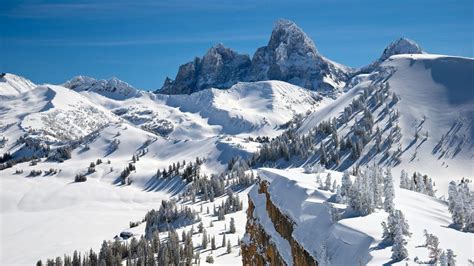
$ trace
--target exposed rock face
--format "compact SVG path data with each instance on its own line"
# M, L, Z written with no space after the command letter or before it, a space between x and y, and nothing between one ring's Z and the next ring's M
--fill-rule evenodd
M181 66L174 81L169 78L165 80L163 87L156 93L173 94L188 94L208 88L215 88L226 89L240 81L251 81L280 80L309 89L324 92L330 92L341 89L345 84L351 70L348 68L332 62L319 54L312 40L293 22L286 20L278 20L272 32L268 45L257 49L251 61L249 56L239 54L221 44L211 48L203 58L197 58L193 61Z
M88 91L95 92L110 98L119 100L137 96L138 93L136 89L127 83L117 78L113 77L107 80L103 79L99 80L89 77L85 76L76 76L62 85L65 87L74 90L78 92L84 91Z
M270 265L287 265L278 253L275 244L270 241L270 237L258 222L252 218L248 218L246 228L246 233L249 237L249 244L243 244L241 249L242 251L242 255L243 265L266 265L267 263ZM255 208L251 200L249 200L249 206L247 210L247 217L253 217L253 213ZM263 251L261 247L264 247Z
M339 65L335 64L321 56L318 52L314 43L296 24L288 20L278 20L272 32L270 40L267 46L262 47L257 50L252 60L252 66L249 77L249 81L268 80L282 80L311 90L330 91L344 87L347 76L348 69Z
M279 253L275 243L271 241L271 237L266 232L264 227L255 216L255 206L249 193L249 207L247 211L247 217L246 234L242 246L242 259L244 265L263 265L267 263L271 265L285 265L287 264ZM258 194L264 194L266 199L265 210L273 225L277 233L288 242L291 248L292 265L318 265L314 258L292 237L294 223L289 217L285 215L272 203L268 189L268 184L265 180L258 183Z
M394 55L403 54L420 54L424 53L420 46L415 42L409 39L405 38L401 38L394 41L387 46L384 50L380 58L375 61L369 65L360 69L357 73L370 73L382 63L390 57Z
M240 81L246 80L251 62L248 55L239 54L231 49L224 47L221 43L211 48L202 58L197 58L193 61L180 66L178 73L174 81L167 78L162 88L159 92L166 94L188 94L208 88L228 88Z

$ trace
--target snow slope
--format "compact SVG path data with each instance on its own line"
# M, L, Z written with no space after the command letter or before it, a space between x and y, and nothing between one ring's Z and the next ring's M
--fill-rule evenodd
M60 86L48 85L37 87L33 93L38 97L44 97L46 102L43 108L40 112L30 114L24 117L21 123L21 127L28 131L32 131L41 132L42 137L60 140L68 140L83 137L108 124L119 121L117 117L101 106L98 106L92 103L86 98L75 92Z
M396 177L403 168L410 172L419 171L430 176L435 180L441 196L447 192L447 183L452 180L459 180L463 177L473 177L472 159L474 155L473 144L474 130L473 126L474 116L474 83L472 75L474 68L474 59L439 55L421 54L393 55L371 74L361 74L353 79L353 87L337 99L309 115L304 121L298 132L306 135L315 126L322 122L335 117L340 117L344 110L356 96L362 95L365 89L373 87L379 84L388 84L390 93L394 93L401 99L393 108L399 111L399 124L401 131L401 139L397 145L401 150L401 163L394 167ZM350 163L359 163L378 162L382 165L386 165L382 154L371 155L373 145L369 144L364 150L360 160ZM382 129L388 127L388 117L384 112L383 107L374 111L375 124ZM341 130L342 135L349 133L352 128L343 126ZM415 131L419 137L415 137Z
M395 72L388 80L390 86L401 98L398 108L401 112L400 119L402 134L402 146L408 148L402 157L403 163L398 167L413 171L418 168L434 178L440 190L446 190L449 180L459 180L463 177L473 177L472 161L474 154L474 79L472 75L474 71L474 59L433 55L398 55L385 62L383 66L396 68ZM413 141L416 129L422 134L428 134L427 140Z
M378 209L373 213L366 216L344 217L336 223L332 222L328 208L324 204L335 194L329 191L317 189L316 177L318 174L323 181L329 172L339 185L342 173L328 170L313 174L303 174L299 168L284 170L266 168L258 170L261 178L270 182L268 190L272 201L283 213L287 215L296 223L292 236L308 251L317 259L320 257L321 246L325 244L330 265L353 265L357 263L373 265L391 264L391 246L385 245L382 241L382 227L380 223L386 220L387 214L383 209ZM432 197L412 191L395 188L395 208L402 210L409 224L412 236L406 239L409 258L408 264L412 264L415 257L419 257L421 261L428 261L428 250L422 246L424 242L423 230L427 229L431 233L439 237L440 247L445 250L451 248L457 256L456 260L461 265L467 264L468 259L472 259L472 251L474 247L474 234L458 231L449 227L451 220L446 203ZM258 188L254 187L250 193L253 201L266 200L255 197ZM336 204L337 208L344 209L346 205ZM405 265L405 260L396 264ZM264 229L271 231L272 227Z
M303 114L309 111L312 111L318 102L318 97L316 93L301 88L282 81L261 81L263 82L245 83L239 83L226 90L210 89L202 91L189 95L181 95L167 96L166 103L171 106L178 107L184 112L199 113L203 118L207 118L210 125L218 125L222 127L221 133L233 135L244 134L249 136L268 135L275 135L279 127L290 120L297 114Z

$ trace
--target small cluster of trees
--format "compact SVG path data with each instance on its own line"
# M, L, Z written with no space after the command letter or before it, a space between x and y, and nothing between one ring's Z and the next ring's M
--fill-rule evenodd
M357 170L356 177L353 183L350 177L349 172L345 171L341 180L341 185L336 187L336 200L342 203L346 203L354 210L363 215L367 215L373 212L377 208L383 207L389 213L393 208L393 200L394 196L393 179L390 170L384 171L380 168L376 166L369 166L365 171L361 170ZM329 187L330 181L325 184ZM384 200L381 199L384 195Z
M3 163L13 158L11 154L8 152L7 152L2 155L0 155L0 163Z
M414 261L421 264L426 264L446 266L455 266L455 258L456 256L453 251L454 250L448 249L445 251L439 248L439 241L438 237L430 233L426 230L424 230L425 242L423 246L429 250L429 255L430 261L420 261L418 257L415 258Z
M87 177L83 174L81 173L77 173L79 174L76 174L74 181L75 182L83 182L87 181Z
M109 150L109 154L114 152L114 151L118 149L120 142L120 140L119 139L115 139L110 143ZM118 133L119 135L119 132Z
M245 139L252 142L265 143L269 143L270 141L269 137L267 136L258 136L255 138L254 138L250 136L249 137Z
M91 162L88 168L87 173L90 174L94 173L95 172L95 168L96 164L93 162Z
M205 175L200 176L192 182L180 196L182 199L196 201L196 197L200 196L202 200L213 202L215 198L223 195L226 191L226 187L228 187L237 190L243 189L255 183L256 179L252 171L245 172L250 169L246 162L240 159L234 159L229 162L228 171L216 175L214 174L209 177Z
M51 152L50 153L48 156L48 159L53 160L60 162L62 162L71 158L71 153L72 149L70 146L66 145L59 147Z
M45 175L53 175L58 173L58 169L50 168L49 170L45 171Z
M219 207L215 208L214 209L214 215L218 216L218 221L225 220L225 214L227 214L239 211L243 209L243 204L241 200L239 198L238 194L233 192L230 188L227 192L227 197L225 201L223 201Z
M408 175L406 171L402 170L400 178L400 188L411 190L431 196L435 196L436 190L434 189L435 183L426 175L422 175L418 172L414 172L411 178Z
M29 175L30 177L34 177L38 176L42 174L42 170L31 170Z
M79 251L74 251L73 256L65 255L63 260L60 256L55 259L48 259L45 265L63 266L113 265L122 265L125 260L126 265L190 265L198 262L199 257L195 254L190 231L186 235L185 239L181 242L178 235L175 230L169 230L167 242L160 242L160 238L157 231L149 240L142 236L138 241L134 236L129 242L123 242L116 238L115 241L103 241L102 245L98 254L92 250L82 255ZM42 261L38 261L36 265L43 265Z
M408 251L406 248L407 241L405 240L405 236L410 236L411 234L409 231L409 226L402 212L394 209L390 212L386 222L382 222L383 232L382 238L386 241L392 243L392 259L395 261L399 261L408 257Z
M155 231L165 231L171 228L175 228L195 223L195 222L199 221L199 218L195 211L190 208L186 206L182 207L179 210L175 200L171 200L169 201L163 200L158 211L153 209L146 214L145 219L146 220L145 235L147 239L150 239Z
M453 223L460 228L468 232L474 232L474 192L470 191L468 184L470 181L466 179L462 179L458 185L455 181L450 181L448 188L448 207L450 212L452 216Z
M187 163L184 159L181 165L179 161L168 166L168 171L165 167L163 170L157 170L156 178L172 178L176 176L181 176L188 183L200 178L200 166L204 163L204 159L197 157L195 162L191 162Z
M129 165L125 167L123 171L121 172L120 176L122 185L128 184L129 186L132 182L129 177L129 176L131 172L136 170L135 164L133 163L129 163Z

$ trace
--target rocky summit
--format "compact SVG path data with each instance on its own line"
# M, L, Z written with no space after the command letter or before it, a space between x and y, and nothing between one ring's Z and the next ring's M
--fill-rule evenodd
M226 89L240 81L250 81L281 80L305 88L322 92L332 92L337 91L344 87L351 69L331 61L319 54L313 41L292 21L280 19L276 23L267 46L258 48L251 61L248 55L242 55L220 44L210 49L203 58L197 58L181 66L175 80L166 79L162 88L156 93L171 94L188 94L208 88Z

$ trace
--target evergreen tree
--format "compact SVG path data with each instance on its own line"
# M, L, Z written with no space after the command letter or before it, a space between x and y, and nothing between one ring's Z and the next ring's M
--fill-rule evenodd
M393 202L395 194L394 195L393 178L389 169L387 172L385 176L384 177L384 197L385 195L384 202L384 210L389 213L393 211L394 207L394 202Z
M406 244L407 244L406 240L404 238L403 230L401 226L396 224L394 234L394 242L392 248L392 256L391 258L396 261L399 261L404 259L408 257L408 252L406 248Z
M203 249L207 249L208 242L208 238L207 233L205 229L203 229L202 243L202 247Z
M324 190L330 190L332 182L331 177L331 173L328 173L325 181Z
M456 264L455 258L456 256L453 251L454 250L448 249L447 250L446 254L447 260L447 262L448 266L455 266Z
M233 234L234 233L236 232L235 223L235 221L233 217L230 219L230 221L229 232Z
M448 266L447 257L445 252L443 251L442 250L439 260L439 265L442 266Z
M345 171L343 174L341 181L341 196L343 200L343 202L346 202L349 194L350 189L352 185L352 180L351 182L350 176L348 171Z
M201 233L203 232L204 227L202 221L198 224L198 232Z
M230 238L227 242L227 252L229 255L232 251L231 243L230 242Z
M396 229L400 229L403 235L409 236L411 235L409 231L409 226L403 214L400 210L395 210L391 212L390 212L388 217L387 219L387 223L383 222L382 221L383 233L383 238L389 241L394 241Z
M211 248L212 250L216 250L215 236L214 235L211 239Z
M400 182L400 188L406 189L410 189L409 186L408 174L406 174L408 173L404 170L401 171Z

